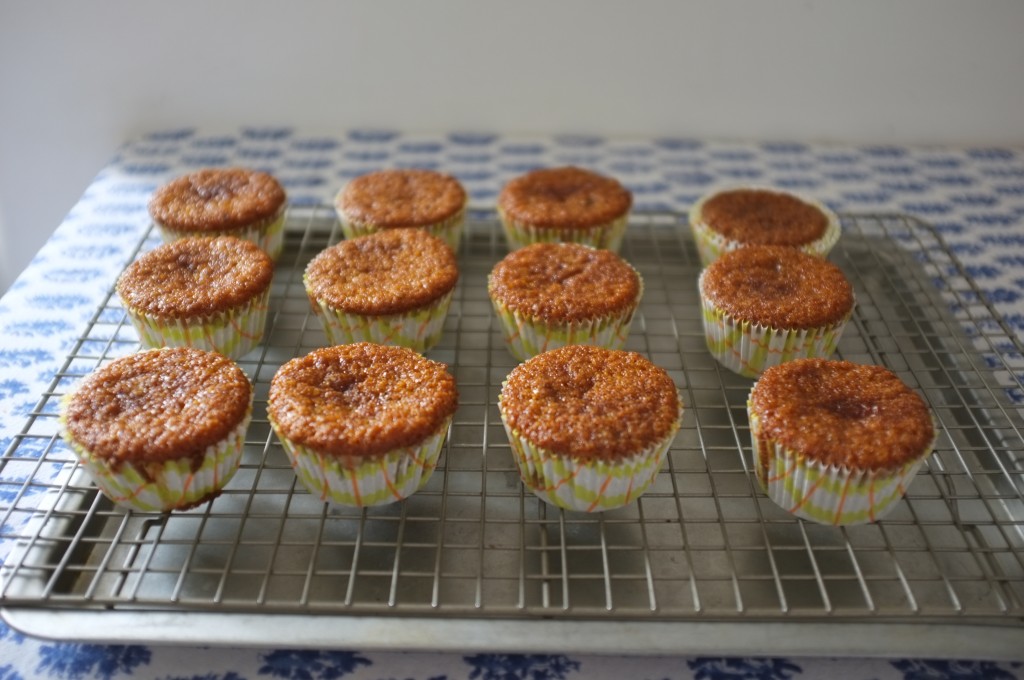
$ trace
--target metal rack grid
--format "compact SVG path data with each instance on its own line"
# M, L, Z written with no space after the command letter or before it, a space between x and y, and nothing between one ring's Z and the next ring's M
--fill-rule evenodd
M501 382L516 363L504 346L486 294L486 275L507 250L493 214L473 213L459 254L461 276L441 343L428 355L451 366L461 399L440 466L425 488L403 503L363 510L324 505L301 489L264 415L269 381L280 363L326 343L302 288L302 270L313 255L342 236L329 208L292 208L263 345L238 362L256 385L256 402L241 469L218 499L193 511L163 515L132 513L115 508L91 485L55 433L59 400L73 382L105 362L136 350L137 338L112 290L0 464L0 496L15 499L0 511L0 538L17 546L1 571L0 601L11 624L54 637L103 638L94 625L119 613L137 624L153 613L184 614L159 634L163 640L188 639L195 624L206 630L206 641L231 643L239 634L217 629L203 614L245 614L251 642L293 643L277 624L289 615L319 614L318 624L351 632L353 624L384 616L399 649L419 638L401 626L441 626L430 646L457 647L466 640L444 639L445 622L461 621L497 633L503 624L566 620L578 623L828 623L804 630L827 641L823 654L855 649L834 634L839 624L896 623L988 626L1024 642L1024 442L1020 416L1006 392L1020 389L1021 344L984 299L938 235L925 223L900 215L845 216L843 237L831 256L855 286L858 306L838 351L845 360L885 364L922 393L941 424L938 446L896 510L880 523L839 529L799 521L767 500L753 477L744 403L752 382L720 368L705 348L695 284L700 265L682 214L635 215L621 252L645 278L645 294L627 345L670 371L686 404L683 426L656 481L639 501L623 509L591 515L560 511L537 499L521 485L495 405ZM489 638L491 648L517 647L540 640L520 626L505 640ZM41 626L37 613L61 608L63 624ZM608 640L598 635L576 643L600 652ZM136 255L159 242L152 229L139 242ZM668 639L654 650L677 651L678 640Z

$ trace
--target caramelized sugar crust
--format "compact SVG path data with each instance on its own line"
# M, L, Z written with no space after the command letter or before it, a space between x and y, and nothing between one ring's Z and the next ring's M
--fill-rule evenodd
M455 254L444 241L420 229L393 229L343 241L322 251L308 265L305 272L307 291L312 299L349 313L369 315L382 315L406 312L431 304L453 289L458 281L458 269Z
M681 402L673 380L666 372L638 353L605 349L584 345L570 345L540 354L519 365L509 375L500 394L500 407L509 426L535 445L573 458L614 460L640 453L662 441L672 433L681 413Z
M626 261L612 252L572 243L538 243L514 251L501 260L492 270L488 283L490 295L510 309L521 314L548 321L571 322L617 315L637 306L641 290L640 276Z
M800 246L818 239L825 233L829 219L821 210L791 194L760 189L737 189L720 192L702 204L699 218L706 226L732 240L747 244Z
M800 359L769 368L761 375L750 395L751 407L759 419L762 439L772 440L809 459L828 465L870 470L894 469L927 453L935 435L933 422L924 400L893 373L884 367L823 359ZM761 446L761 456L768 456L767 446Z
M120 461L151 462L192 457L197 469L208 447L223 440L241 423L250 407L253 388L244 373L233 361L218 353L189 348L172 348L139 352L116 360L94 372L81 382L65 405L64 420L71 437L92 454L116 466Z
M825 327L839 322L852 311L854 304L853 288L839 267L828 261L785 246L747 246L726 253L706 268L699 279L700 294L716 307L735 319L777 329L801 329Z
M180 319L207 317L245 304L266 291L272 282L274 266L270 257L254 243L230 236L214 237L189 237L159 246L129 265L119 278L116 290L127 307L153 317Z
M154 221L174 231L193 232L216 232L236 230L273 220L285 205L286 192L276 179L268 173L235 167L231 168L207 168L177 178L157 189L149 204L149 212Z
M371 225L379 228L424 227L445 221L464 209L467 202L467 195L461 183L453 176L430 170L420 169L390 169L371 173L357 177L344 186L337 199L336 205L339 211L347 219L358 224Z
M513 179L504 186L498 197L498 206L505 217L519 223L545 228L584 229L607 224L626 215L632 205L632 194L616 180L582 168L568 166L535 170Z
M326 455L357 458L378 457L396 448L417 445L438 430L458 407L458 395L455 382L444 364L430 360L407 348L366 343L357 343L323 348L289 361L278 370L270 384L268 414L288 439Z

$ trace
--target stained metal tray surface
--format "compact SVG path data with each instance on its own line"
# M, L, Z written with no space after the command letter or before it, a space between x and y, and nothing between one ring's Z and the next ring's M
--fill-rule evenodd
M138 349L137 339L112 289L0 464L0 493L15 500L1 509L2 539L15 545L0 573L0 605L9 624L33 635L81 640L406 649L678 653L905 654L1014 658L1024 647L1024 444L1021 415L1007 394L1021 390L1022 344L985 301L962 266L930 225L904 215L844 215L842 239L831 255L854 285L858 305L837 352L845 360L886 365L924 396L941 425L936 449L894 512L876 524L838 528L800 521L768 500L754 479L744 401L753 382L719 367L705 347L695 283L701 267L683 214L634 215L621 252L645 277L645 293L627 344L670 372L685 401L684 423L654 484L639 501L619 510L593 514L560 511L523 490L495 404L501 382L516 363L504 346L486 291L486 274L508 250L493 212L473 211L459 252L460 278L441 343L427 355L449 365L458 382L460 402L438 470L420 492L401 503L364 510L324 504L301 488L265 416L268 383L280 364L327 342L302 289L303 266L319 251L343 237L329 207L295 207L288 213L285 249L273 281L270 317L264 343L238 362L256 385L255 408L241 468L218 499L189 513L149 514L120 510L98 493L55 433L59 401L75 381L104 363ZM136 255L159 243L152 228L139 242Z

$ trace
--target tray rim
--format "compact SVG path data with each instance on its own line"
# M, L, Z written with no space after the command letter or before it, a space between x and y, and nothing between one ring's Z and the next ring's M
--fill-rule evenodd
M724 619L644 621L640 619L599 620L528 613L520 620L491 615L472 617L447 615L442 619L403 614L381 616L358 613L269 613L166 610L146 607L118 609L86 606L78 610L51 604L30 605L0 606L0 617L15 629L39 638L69 640L53 636L53 615L60 615L64 629L74 629L72 639L89 642L122 641L155 644L198 644L218 646L264 646L279 636L283 624L303 633L287 641L287 646L326 648L344 646L372 650L404 650L575 651L629 655L709 653L736 654L784 654L798 656L836 656L836 647L821 649L822 623L828 623L827 638L856 640L856 655L881 658L904 654L948 658L986 658L1014 660L1024 655L1024 618L947 617L913 623L912 617L876 618L864 623L834 620L827 616L784 620L765 616L752 621ZM901 219L925 229L945 248L943 237L926 220L896 212L840 213L840 219ZM670 220L666 228L685 219L685 211L654 211L642 216ZM471 206L467 210L478 219L494 220L494 209ZM998 315L996 319L1017 348L1023 344ZM954 253L951 258L963 278L975 286ZM971 633L971 651L964 650L964 633ZM246 626L222 625L246 616ZM169 642L162 634L174 628L178 635ZM328 206L296 206L314 211ZM146 625L139 625L143 613Z

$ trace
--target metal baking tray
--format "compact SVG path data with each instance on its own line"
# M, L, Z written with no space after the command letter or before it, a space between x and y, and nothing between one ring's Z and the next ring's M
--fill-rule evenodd
M0 463L2 535L14 548L0 571L0 604L8 624L32 635L80 640L379 649L681 653L1018 657L1024 647L1024 443L1021 414L1009 395L1021 393L1022 343L987 302L936 230L905 215L843 215L843 236L830 257L846 272L856 291L858 306L838 350L843 359L887 365L924 396L941 424L937 447L893 514L875 524L838 529L800 521L769 502L754 480L744 402L752 383L719 367L705 349L696 284L700 266L683 214L635 214L621 252L645 277L645 293L626 348L642 352L674 376L686 404L683 425L658 478L640 501L618 510L591 515L557 510L523 490L496 409L496 394L515 361L505 348L486 293L486 275L507 250L493 212L472 211L459 255L461 275L442 340L428 355L449 365L459 384L460 404L438 469L424 489L403 503L363 510L324 505L300 487L264 415L269 381L280 363L326 343L302 288L302 270L313 255L342 237L330 207L292 207L264 343L239 362L256 386L256 405L241 469L216 501L186 513L144 514L117 509L95 490L56 435L57 403L73 382L108 360L137 350L137 339L112 289ZM152 228L139 240L136 256L159 242Z

